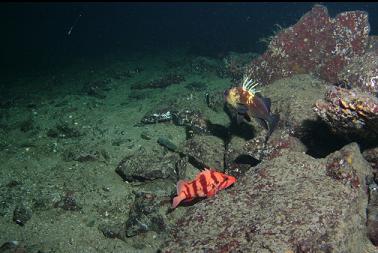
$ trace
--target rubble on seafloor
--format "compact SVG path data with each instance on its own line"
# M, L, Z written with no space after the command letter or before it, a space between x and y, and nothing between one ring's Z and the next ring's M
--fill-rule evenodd
M154 233L155 240L157 236L164 237L169 228L170 224L165 215L163 215L167 208L167 198L156 193L140 191L142 192L134 192L135 198L129 213L128 219L124 222L110 224L106 223L101 224L98 228L106 238L117 238L125 241L129 238L140 236L138 241L142 244L149 239L143 238L142 240L140 237L152 232Z
M170 108L166 107L154 110L146 113L141 120L140 125L156 124L157 123L170 122L178 126L182 126L186 127L188 136L195 134L199 134L201 133L205 134L210 133L211 129L211 124L203 115L199 110L192 110L183 108L179 110L173 106Z

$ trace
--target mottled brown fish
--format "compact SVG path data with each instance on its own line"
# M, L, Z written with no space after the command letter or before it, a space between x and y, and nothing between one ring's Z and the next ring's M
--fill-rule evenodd
M268 136L270 135L276 126L279 120L279 115L270 113L271 102L270 99L262 96L259 92L253 89L259 84L245 77L243 83L241 87L234 87L229 89L224 92L224 97L226 102L236 113L236 117L238 124L245 120L250 121L252 117L258 121L261 126L265 128L268 132Z

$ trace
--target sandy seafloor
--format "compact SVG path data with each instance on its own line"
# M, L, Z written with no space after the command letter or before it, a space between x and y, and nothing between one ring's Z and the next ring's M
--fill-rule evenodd
M185 66L189 64L191 56L179 51L147 54L137 54L130 56L110 56L103 60L92 62L83 60L49 74L23 77L21 73L11 85L7 84L0 113L0 244L15 240L20 242L28 252L111 252L154 251L158 245L155 232L149 232L141 238L131 238L126 241L106 238L98 228L100 224L108 221L123 222L127 219L129 209L133 199L132 189L139 189L127 183L115 172L115 168L124 156L133 152L142 146L147 149L159 149L157 138L163 136L178 144L185 140L185 128L169 124L158 124L142 126L135 126L147 112L162 104L182 100L200 109L212 122L224 125L229 124L229 118L221 109L218 114L207 108L203 91L191 91L184 87L188 82L199 81L206 83L208 91L225 89L231 85L230 80L217 77L215 73L186 73ZM130 85L136 82L159 77L172 70L165 66L166 60L177 62L176 72L185 75L186 81L163 89L130 90ZM99 160L86 162L68 161L63 157L70 149L77 153L81 150L97 151L103 154ZM32 208L32 217L22 227L12 220L15 205L22 203ZM58 124L63 124L79 131L83 136L69 138L48 136L48 131ZM86 94L85 89L90 82L107 80L106 99L100 99ZM82 210L70 211L54 206L67 192L72 192ZM143 68L141 72L128 77L121 75L137 68ZM143 132L151 136L151 141L140 137Z
M202 72L188 71L191 62L196 56L186 54L184 50L146 54L134 54L130 56L110 56L93 62L82 60L64 68L42 76L17 77L12 88L6 88L7 97L0 111L0 244L16 239L29 252L155 252L161 242L157 233L153 231L123 240L105 237L98 227L102 224L111 223L122 223L126 221L134 198L132 191L144 190L157 192L164 186L174 190L175 185L147 184L139 186L125 182L115 171L118 164L126 155L131 154L141 147L150 150L163 148L157 142L158 137L164 137L179 145L184 142L186 137L184 127L166 123L138 126L145 113L165 104L182 103L199 110L213 123L228 126L231 119L220 107L218 113L207 107L204 95L206 91L221 91L235 84L228 78L221 78L212 71ZM130 90L131 84L160 77L169 72L179 73L185 76L186 81L161 89ZM22 203L32 209L31 218L22 227L12 220L15 207ZM53 137L48 132L62 124L78 131L82 136L68 138L63 136ZM57 203L68 193L73 193L81 210L72 211L61 209ZM81 162L64 158L70 153L95 152L99 158L93 161ZM106 83L103 93L107 98L96 98L87 94L88 84ZM184 88L187 83L199 81L208 85L205 90L195 91ZM180 208L170 215L179 217L183 212L184 208ZM269 92L282 93L288 92L283 89ZM142 133L151 137L150 140L141 137ZM281 87L289 85L283 78ZM124 74L128 71L133 74L129 77ZM143 70L136 74L135 69ZM263 94L265 87L260 87Z

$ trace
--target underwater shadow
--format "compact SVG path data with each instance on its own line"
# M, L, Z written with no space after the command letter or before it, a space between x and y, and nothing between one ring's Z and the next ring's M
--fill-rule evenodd
M351 142L351 140L345 136L340 135L333 132L329 126L323 121L319 119L315 121L311 120L305 120L303 124L304 132L303 136L300 137L301 142L307 147L307 154L315 158L323 158L332 153L340 149L344 146Z
M306 120L303 126L305 130L304 133L305 133L300 139L307 148L308 149L307 154L315 158L323 158L332 153L340 149L344 146L355 141L359 146L361 153L366 149L377 147L378 140L378 136L362 136L356 133L352 133L342 134L333 132L327 123L326 123L319 118L317 121Z
M230 137L234 135L244 139L246 141L253 139L256 135L256 131L254 127L251 125L245 122L238 124L235 117L228 107L224 105L223 109L230 119L230 124L228 128L229 139Z
M241 165L249 165L250 167L254 167L258 165L261 161L247 154L241 154L243 155L239 155L234 161L234 163Z

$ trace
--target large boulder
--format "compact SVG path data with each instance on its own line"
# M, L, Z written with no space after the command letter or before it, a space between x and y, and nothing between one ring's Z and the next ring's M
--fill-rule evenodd
M162 252L321 252L373 252L374 248L366 236L366 210L368 199L366 192L365 177L372 172L369 164L364 160L356 143L352 143L322 159L315 159L301 152L285 152L280 156L261 162L254 170L250 170L231 188L221 192L214 197L206 199L189 208L185 216L177 222L170 241L166 245Z
M115 170L125 181L134 182L140 182L158 179L165 179L169 178L175 180L177 176L175 171L176 167L176 164L179 160L179 155L175 153L167 153L162 150L154 150L147 152L143 147L134 153L126 156L121 160Z
M367 137L372 140L376 139L378 136L378 98L367 92L362 92L359 88L347 89L339 87L330 87L326 93L324 99L317 100L314 107L315 112L326 122L327 122L334 131L340 133L347 135L355 134L359 136Z
M358 87L364 91L372 93L374 95L378 94L378 40L372 46L375 50L370 49L369 51L362 55L357 56L353 58L350 62L338 75L338 79L347 81L351 87Z
M275 80L297 74L311 73L329 82L336 82L338 79L338 73L350 62L353 57L362 55L367 48L370 28L368 21L368 13L361 11L351 11L338 14L335 18L331 18L328 14L327 8L321 5L316 5L307 13L294 25L281 31L274 36L272 38L265 53L251 62L247 69L246 74L255 80L264 84L268 84Z

